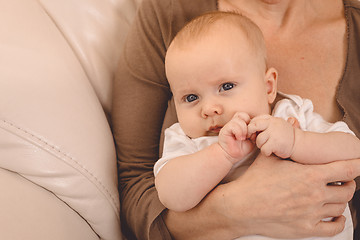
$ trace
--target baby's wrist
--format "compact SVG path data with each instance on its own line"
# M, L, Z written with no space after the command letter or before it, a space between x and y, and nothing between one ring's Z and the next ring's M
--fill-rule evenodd
M219 153L220 153L222 159L228 161L231 165L232 166L239 161L238 160L238 159L234 157L225 150L223 146L219 143L214 143L217 144L217 148L219 149Z
M299 141L302 136L303 131L301 129L294 127L293 128L293 142L291 151L290 156L291 159L296 159L296 154L297 146L299 142Z

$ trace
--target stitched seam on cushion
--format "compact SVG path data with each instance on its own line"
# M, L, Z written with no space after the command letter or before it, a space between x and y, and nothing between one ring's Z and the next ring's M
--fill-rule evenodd
M117 215L119 210L114 197L110 192L94 174L92 173L81 164L77 161L76 162L75 158L64 152L52 145L47 142L41 138L18 126L6 120L2 119L1 121L9 127L14 128L22 132L31 138L33 138L50 148L48 151L48 149L44 149L41 145L37 144L36 141L31 141L31 139L26 138L22 138L28 141L33 143L45 151L46 151L54 155L62 160L60 157L50 151L50 149L70 160L73 162L92 177L95 182L106 192L106 195L110 196L111 200L117 211L115 211ZM11 132L12 134L16 135L18 135L12 132Z

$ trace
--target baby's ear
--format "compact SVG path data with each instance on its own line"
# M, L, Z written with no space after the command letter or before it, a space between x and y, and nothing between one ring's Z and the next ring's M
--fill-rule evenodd
M265 78L266 87L268 98L268 103L271 104L275 101L276 96L277 92L277 80L278 74L276 69L272 67L271 67L266 71Z

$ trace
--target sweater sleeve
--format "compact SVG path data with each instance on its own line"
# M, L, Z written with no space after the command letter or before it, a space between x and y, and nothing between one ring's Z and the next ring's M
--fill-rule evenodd
M160 9L169 9L170 1L161 1L143 0L133 24L128 34L124 49L119 64L117 75L113 87L113 102L111 118L112 128L116 145L118 165L119 188L121 207L122 228L127 238L132 239L171 239L160 214L165 209L159 200L154 186L153 165L159 156L159 141L163 120L167 107L167 103L171 96L170 90L165 77L164 68L164 59L167 39L163 38L169 31L166 19L166 12Z
M176 32L188 21L203 12L216 10L216 0L143 0L138 10L137 15L127 37L122 55L120 59L117 75L113 87L113 101L111 119L113 133L116 144L118 164L119 190L120 194L122 226L126 236L130 239L171 239L170 235L162 218L161 214L165 209L159 200L154 184L153 166L159 157L159 145L162 129L168 127L176 121L176 115L172 104L168 105L172 95L165 75L164 64L165 53Z

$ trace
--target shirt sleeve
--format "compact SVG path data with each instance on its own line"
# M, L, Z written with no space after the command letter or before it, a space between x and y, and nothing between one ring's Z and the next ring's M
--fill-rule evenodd
M181 128L179 123L172 124L172 126L165 130L165 134L163 152L162 157L155 163L154 168L154 175L156 176L164 165L166 165L168 162L177 157L191 154L195 153L213 144L218 142L218 136L203 136L198 138L192 139L187 136Z
M275 106L273 112L273 116L282 118L286 120L290 117L295 117L299 121L300 127L303 131L309 131L321 133L332 132L337 131L349 133L355 135L349 128L347 124L343 121L339 121L334 123L330 123L324 120L322 116L314 111L314 109L312 101L308 99L304 99L295 95L291 95L283 94L286 98L279 101Z
M164 144L162 157L155 163L154 168L154 172L155 178L164 165L166 165L170 160L180 156L191 154L197 151L196 147L192 140L188 137L185 134L178 123L176 123L169 128L165 130Z

